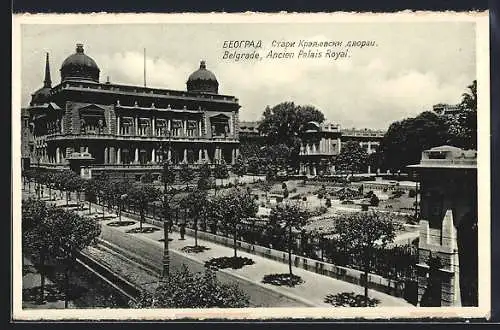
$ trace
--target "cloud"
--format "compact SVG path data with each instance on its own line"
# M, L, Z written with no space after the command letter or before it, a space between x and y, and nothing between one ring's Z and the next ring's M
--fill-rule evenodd
M476 78L475 67L475 40L474 25L466 23L386 24L233 24L229 25L217 24L195 25L194 24L77 26L72 27L31 25L22 29L22 104L28 103L32 92L41 87L43 78L44 52L49 51L51 55L52 78L54 85L59 82L59 67L63 60L72 53L76 42L85 42L85 52L97 62L101 70L101 82L109 75L111 82L142 86L144 70L143 48L147 49L146 67L148 87L185 90L187 77L199 67L199 60L207 60L207 68L215 73L219 82L219 93L237 96L241 103L240 120L258 120L266 106L292 100L297 104L311 104L323 111L328 119L347 127L387 128L391 122L431 109L433 104L441 102L458 103L467 85ZM350 50L351 57L346 59L304 59L247 61L241 60L237 62L222 59L224 40L246 40L262 40L261 56L271 50L271 40L377 40L377 47Z

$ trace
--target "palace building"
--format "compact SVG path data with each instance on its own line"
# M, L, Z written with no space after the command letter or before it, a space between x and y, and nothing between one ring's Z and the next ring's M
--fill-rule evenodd
M381 130L361 129L341 129L340 125L331 123L325 123L321 124L314 122L309 122L304 132L301 137L301 147L299 155L300 159L300 173L315 176L321 174L331 174L335 173L335 167L332 162L333 156L339 154L342 149L342 145L349 141L356 141L369 154L376 151L385 132ZM368 166L368 172L372 171Z
M30 106L22 109L23 131L23 164L53 169L73 168L78 171L81 165L93 173L107 172L110 176L135 177L146 172L159 175L164 159L168 159L175 164L184 163L194 164L223 162L233 164L239 153L239 102L237 97L219 94L219 83L215 75L207 69L205 61L201 61L199 68L188 77L185 91L115 84L108 81L104 83L100 82L100 70L96 62L85 53L83 44L77 44L75 53L66 58L60 68L61 82L52 87L48 53L46 58L45 77L42 87L33 94Z

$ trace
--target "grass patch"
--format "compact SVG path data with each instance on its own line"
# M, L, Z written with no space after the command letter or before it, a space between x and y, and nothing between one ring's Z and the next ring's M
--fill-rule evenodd
M265 275L262 281L262 283L275 285L276 286L287 286L294 287L297 285L304 283L304 281L300 276L292 274L291 276L289 273L284 273L280 274L273 274Z
M367 298L363 295L356 294L353 292L343 292L336 294L331 294L325 297L324 302L332 305L336 307L376 307L380 302L377 298Z
M205 267L215 270L222 269L230 268L235 269L239 269L247 265L251 265L255 263L252 259L244 257L220 257L216 258L213 258L205 262Z

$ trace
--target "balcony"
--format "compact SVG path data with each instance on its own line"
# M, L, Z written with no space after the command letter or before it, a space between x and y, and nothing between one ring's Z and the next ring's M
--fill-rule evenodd
M192 136L156 136L134 135L97 134L64 134L58 133L49 135L46 138L47 141L78 140L107 140L128 141L141 142L139 141L158 142L169 142L167 141L176 142L201 143L212 143L216 142L221 143L239 143L238 139L234 137L214 137Z

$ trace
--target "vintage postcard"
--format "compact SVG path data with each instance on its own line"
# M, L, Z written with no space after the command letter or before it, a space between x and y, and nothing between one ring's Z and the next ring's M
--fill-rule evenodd
M13 16L13 220L12 316L14 320L297 319L488 318L490 310L490 246L489 45L488 12L405 12L389 14L258 14L58 14Z

